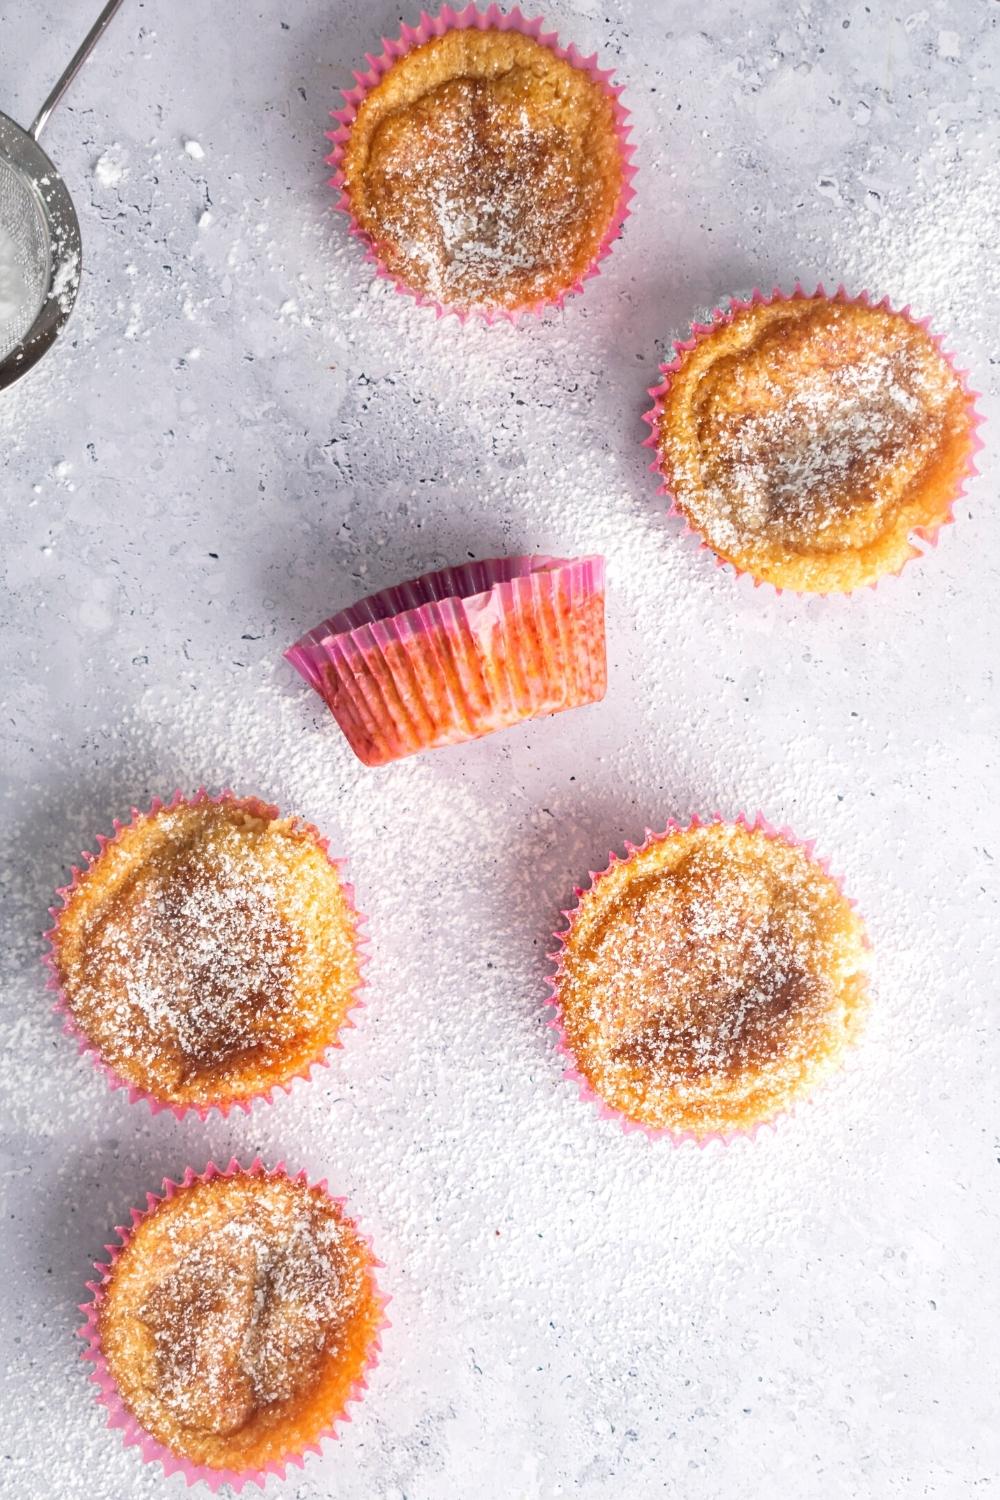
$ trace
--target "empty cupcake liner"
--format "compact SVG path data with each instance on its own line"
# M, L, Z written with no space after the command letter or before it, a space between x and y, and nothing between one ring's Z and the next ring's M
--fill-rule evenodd
M391 282L398 291L413 298L418 305L432 308L438 318L453 313L462 323L475 316L490 324L502 321L515 323L524 315L539 315L549 307L561 307L566 298L583 290L583 283L600 273L600 263L606 258L631 211L629 206L635 195L632 183L636 173L629 112L621 102L623 86L611 84L614 69L602 70L597 66L597 53L585 58L573 45L563 47L554 32L544 32L542 17L527 19L517 7L505 13L492 3L484 12L471 3L459 11L447 5L433 18L425 10L414 28L403 23L398 40L381 39L383 51L378 55L366 54L367 71L354 71L355 87L344 91L344 106L330 112L338 127L326 133L332 149L325 162L335 170L329 184L339 195L335 206L349 217L351 234L364 242L366 259L373 264L377 276ZM343 165L346 142L362 101L399 59L428 41L456 29L515 31L535 39L559 57L589 75L612 100L616 133L622 159L622 184L614 214L588 271L557 297L517 309L459 307L442 303L419 292L386 268L369 236L354 217L345 184Z
M972 442L967 466L944 517L935 526L914 528L912 534L931 547L936 547L943 526L954 522L954 508L965 492L969 480L980 472L973 458L984 447L977 430L984 420L974 404L981 394L970 387L967 371L960 369L944 346L943 335L932 333L929 318L914 318L908 305L895 309L887 295L876 301L866 290L852 297L841 283L831 295L827 293L822 282L810 293L797 281L790 294L774 287L769 294L756 287L747 299L731 298L725 307L715 307L707 323L693 322L689 339L674 341L674 359L660 366L660 383L647 388L654 405L642 418L651 431L642 443L655 454L648 468L662 480L658 492L669 499L668 515L683 520L685 535L696 538L701 550L709 551L718 568L732 568L738 577L749 571L716 553L712 545L690 521L678 504L661 464L658 448L658 433L665 396L686 355L698 345L704 337L732 321L737 313L754 305L818 299L884 309L905 318L912 324L925 330L958 379L966 397L972 421ZM864 586L874 589L886 578L898 576L912 559L924 555L920 548L913 545L900 567ZM808 592L774 584L750 573L754 588L765 584L778 594Z
M634 1119L608 1103L596 1090L578 1066L576 1056L566 1033L559 994L559 982L564 972L566 947L584 899L616 865L626 863L674 834L716 825L730 823L799 849L833 881L848 904L856 911L857 903L846 894L841 878L832 872L827 861L816 854L814 841L801 840L789 828L774 826L759 812L751 819L741 811L734 819L727 819L717 813L704 820L696 816L685 825L670 819L661 834L647 829L641 845L625 841L625 856L611 850L608 865L601 871L588 871L589 885L573 887L577 905L560 911L568 926L553 934L558 947L546 956L556 966L547 980L549 991L546 1002L554 1010L547 1024L556 1034L558 1051L565 1065L562 1076L576 1084L580 1099L595 1108L600 1118L614 1121L625 1134L638 1133L653 1141L667 1140L675 1146L694 1145L702 1149L713 1143L729 1145L737 1141L753 1141L763 1132L772 1132L795 1112L793 1104L770 1118L761 1120L748 1129L709 1132L704 1134L655 1127ZM866 930L863 939L866 948L870 950L871 945Z
M360 1231L348 1211L346 1198L330 1195L325 1180L310 1185L304 1171L290 1175L282 1162L269 1171L258 1156L245 1170L234 1157L224 1170L210 1162L200 1175L188 1166L179 1181L165 1178L161 1194L147 1193L145 1209L132 1208L129 1225L114 1227L120 1243L107 1245L108 1261L94 1263L97 1279L86 1283L91 1299L78 1305L85 1321L76 1331L86 1346L81 1357L94 1366L89 1378L96 1384L98 1399L108 1412L108 1427L122 1430L123 1447L139 1447L144 1462L160 1464L167 1478L179 1472L189 1486L201 1481L214 1493L227 1483L238 1494L248 1483L263 1488L270 1474L283 1478L288 1467L303 1468L307 1453L321 1454L321 1441L338 1437L337 1425L352 1420L348 1407L362 1399L381 1350L381 1334L391 1325L385 1311L391 1299L380 1292L374 1272L384 1264L375 1255L371 1239ZM105 1293L115 1266L141 1222L182 1189L220 1177L229 1178L239 1175L295 1180L325 1194L337 1206L343 1218L349 1220L369 1252L368 1277L380 1317L373 1334L367 1365L352 1387L341 1412L337 1413L317 1441L262 1468L239 1471L213 1468L197 1464L174 1453L145 1430L124 1403L102 1349L99 1321Z
M180 1104L165 1100L121 1077L102 1057L98 1048L75 1019L60 978L55 943L59 923L71 896L92 865L125 831L158 812L184 805L194 806L204 802L237 802L253 816L271 819L282 816L278 808L256 797L243 797L228 789L212 797L203 787L190 797L177 790L168 802L156 796L145 813L133 806L128 822L113 819L113 836L96 835L97 853L81 853L82 867L71 866L71 880L54 892L62 904L48 908L54 923L44 936L50 946L41 959L49 973L45 987L58 995L52 1010L61 1018L63 1033L75 1039L80 1054L87 1054L113 1090L125 1089L130 1103L145 1102L153 1113L169 1112L179 1119L193 1113L203 1120L215 1109L225 1118L234 1108L248 1113L255 1102L272 1103L275 1089L288 1094L297 1078L309 1078L314 1068L329 1066L328 1052L342 1046L344 1033L357 1025L353 1014L363 1008L364 970L368 961L368 942L364 917L356 907L353 886L341 878L342 889L353 920L357 958L361 976L337 1036L324 1051L287 1080L258 1093L208 1104ZM330 855L328 842L312 824L296 818L297 825L309 831L341 877L347 861Z
M284 655L326 702L357 756L369 766L379 765L427 749L467 741L520 722L599 700L606 691L603 558L592 556L573 560L525 556L472 563L432 573L371 596L318 625Z

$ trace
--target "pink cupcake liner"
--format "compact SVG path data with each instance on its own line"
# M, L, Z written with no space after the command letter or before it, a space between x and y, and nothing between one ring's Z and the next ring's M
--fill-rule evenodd
M325 133L333 148L325 160L335 171L328 184L340 194L335 206L349 217L351 234L364 242L366 259L373 264L377 276L391 282L398 291L413 298L418 305L432 308L438 318L453 313L463 323L473 315L491 324L501 321L516 323L523 315L540 315L547 307L562 307L567 297L582 291L584 282L600 273L600 263L606 258L631 211L629 206L636 193L632 185L636 173L629 112L621 102L623 86L610 83L614 69L600 70L596 53L586 58L572 45L563 48L554 32L544 32L542 17L526 18L517 7L505 14L493 3L483 12L471 3L459 11L447 5L433 18L424 10L416 27L402 25L398 40L381 39L383 51L378 55L366 54L367 71L354 71L355 87L344 91L344 106L330 113L338 128ZM591 265L580 278L557 297L516 309L488 308L461 308L436 301L412 288L384 266L373 243L353 215L343 173L343 161L348 137L362 100L400 58L421 45L454 29L515 31L535 39L559 57L589 75L612 100L616 133L622 159L622 184L614 214Z
M714 308L707 323L693 322L689 339L674 342L675 357L660 367L661 382L647 389L654 405L642 418L651 431L642 443L655 454L648 468L661 477L658 493L669 498L668 515L684 522L684 535L695 538L700 549L710 553L718 568L732 568L736 576L743 576L749 571L716 553L707 539L690 522L670 488L659 458L658 432L665 396L686 355L709 333L732 322L736 314L754 305L823 298L831 301L885 309L907 319L911 323L925 330L956 376L967 399L972 423L972 440L967 466L944 517L933 527L915 527L912 534L931 547L936 547L943 527L954 522L954 508L965 493L969 480L980 473L973 456L984 447L977 431L985 419L974 405L981 393L971 388L967 371L959 368L950 352L945 349L943 335L932 333L929 318L914 318L909 305L896 309L887 296L876 302L866 290L852 298L841 283L831 296L820 282L811 294L796 282L790 295L775 287L768 295L756 287L747 299L730 298L727 306ZM898 576L912 559L924 554L914 545L900 567L864 586L874 590L885 578ZM773 584L750 573L755 588L766 584L778 594L804 592Z
M608 1103L595 1089L577 1065L577 1059L566 1033L559 994L559 984L564 972L566 947L578 917L583 900L617 864L626 863L674 834L719 824L731 823L799 849L831 879L850 906L857 912L857 903L847 895L841 878L832 872L826 859L815 854L815 841L799 839L789 828L772 825L759 811L752 820L742 811L733 819L727 819L717 812L707 819L694 816L686 826L671 819L661 834L647 829L641 845L625 841L626 856L610 851L608 865L601 871L588 871L590 885L573 887L577 905L559 912L568 925L553 934L558 947L546 956L556 967L546 981L550 989L545 1003L554 1010L547 1024L556 1034L558 1051L565 1065L562 1076L576 1084L580 1099L595 1108L600 1118L615 1122L625 1134L640 1133L651 1141L668 1140L675 1146L692 1144L702 1149L713 1143L729 1145L739 1140L753 1141L764 1131L772 1132L795 1112L793 1105L747 1129L700 1134L654 1127L632 1118ZM863 936L864 946L870 950L871 944L866 930Z
M98 1399L108 1412L108 1427L122 1430L123 1447L139 1446L143 1462L160 1464L166 1477L180 1472L188 1486L202 1482L214 1493L227 1483L238 1493L249 1483L263 1488L270 1474L284 1479L287 1467L303 1468L307 1453L321 1454L321 1441L339 1437L338 1425L353 1420L347 1407L362 1400L381 1351L381 1336L391 1325L385 1311L391 1299L380 1291L374 1272L384 1265L375 1255L371 1239L360 1231L347 1209L347 1199L329 1194L326 1179L310 1185L304 1170L292 1176L280 1162L269 1172L258 1156L245 1170L234 1157L223 1171L210 1162L200 1175L188 1166L179 1182L165 1177L161 1195L147 1193L145 1209L132 1208L130 1226L114 1227L120 1243L105 1245L109 1260L93 1265L98 1278L85 1284L92 1297L77 1307L86 1320L76 1331L86 1346L81 1357L94 1366L89 1377L97 1387ZM241 1471L211 1468L180 1457L148 1433L123 1403L102 1349L99 1320L107 1286L118 1261L141 1222L182 1189L220 1177L229 1178L239 1175L295 1180L324 1193L340 1210L343 1217L351 1222L371 1256L368 1269L369 1282L381 1315L371 1343L367 1365L351 1388L342 1411L334 1417L319 1439L298 1452L260 1468Z
M91 867L122 834L142 820L183 804L193 806L206 802L240 802L255 816L271 819L282 816L278 808L254 796L242 797L228 788L213 797L202 787L190 798L177 789L169 802L155 796L146 813L133 806L128 822L113 819L113 836L96 835L97 853L81 852L82 867L71 866L71 881L55 890L62 904L48 908L54 923L43 936L50 946L41 959L48 972L46 988L57 995L52 1011L61 1018L63 1032L75 1040L80 1054L86 1054L113 1090L125 1089L130 1103L145 1102L153 1115L167 1111L179 1119L193 1113L203 1120L215 1109L225 1118L234 1108L248 1114L255 1102L273 1103L275 1089L287 1094L296 1080L309 1078L314 1068L329 1066L328 1052L343 1046L343 1034L356 1026L355 1013L363 1008L364 970L368 962L368 938L365 928L366 919L356 906L354 887L342 879L342 887L353 922L360 981L356 986L336 1039L319 1055L285 1081L251 1095L204 1104L180 1104L165 1100L129 1082L104 1060L98 1048L75 1019L60 979L55 944L59 923L73 893ZM341 877L347 861L330 855L328 841L311 825L297 818L298 824L309 828L329 861Z
M318 625L284 655L326 702L357 756L367 765L379 765L427 749L466 741L523 721L600 700L607 689L604 626L604 561L597 555L569 561L541 556L523 556L467 564L429 574L369 597Z

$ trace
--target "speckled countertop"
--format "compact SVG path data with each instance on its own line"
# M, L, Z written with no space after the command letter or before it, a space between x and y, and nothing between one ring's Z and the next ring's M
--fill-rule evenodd
M994 0L865 5L715 0L552 3L547 14L562 36L614 64L636 119L637 208L601 277L562 312L518 330L439 323L373 280L324 186L322 129L354 64L401 20L391 5L315 1L159 5L130 0L46 135L81 211L86 263L79 305L61 347L0 402L3 481L4 828L0 1493L17 1499L116 1500L180 1493L106 1431L72 1338L89 1264L133 1203L186 1163L260 1152L331 1178L375 1236L394 1303L382 1364L344 1439L272 1492L308 1500L599 1500L973 1496L1000 1484L997 938L998 469L992 449L938 550L880 588L844 601L778 597L715 569L664 517L640 447L645 390L670 342L720 297L801 277L886 292L934 318L1000 422L1000 167L1000 5ZM646 826L699 811L747 807L816 837L867 915L875 945L876 1004L867 1036L842 1075L775 1132L733 1147L672 1150L602 1124L562 1079L542 1006L548 937L577 880ZM176 1124L112 1095L53 1022L38 960L50 894L80 850L135 801L203 782L256 791L316 820L347 855L374 941L367 1011L328 1071L247 1118ZM516 550L607 553L611 687L604 705L372 773L353 761L333 724L279 656L300 631L363 592L447 561ZM26 121L91 19L97 0L7 0L0 23L0 103Z

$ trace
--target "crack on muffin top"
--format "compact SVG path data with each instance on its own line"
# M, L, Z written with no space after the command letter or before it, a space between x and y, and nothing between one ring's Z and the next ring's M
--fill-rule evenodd
M105 1061L128 1081L172 1101L191 1102L258 1091L262 1081L280 1081L320 1052L342 1021L359 978L349 911L337 873L311 830L292 821L256 815L264 805L230 801L165 808L122 831L72 889L53 938L59 975L72 1014Z
M448 33L399 61L361 104L345 157L345 176L353 210L389 270L434 300L459 306L510 307L541 300L571 286L591 264L614 211L621 182L621 165L610 100L586 73L561 60L535 40L517 34Z
M671 377L659 417L658 450L665 479L680 509L720 555L780 585L850 587L901 565L910 554L909 532L945 515L971 451L970 413L959 379L924 328L885 308L816 298L751 304L701 337Z
M810 900L808 872L777 887L755 870L736 868L709 850L695 849L669 874L650 882L636 899L627 899L604 918L586 963L595 982L591 1013L605 1031L609 1059L652 1072L660 1083L680 1083L705 1075L730 1076L762 1066L791 1047L802 1045L829 1005L831 986L817 966L815 934L806 916Z
M152 1338L152 1359L145 1379L146 1389L186 1427L201 1433L228 1437L244 1428L263 1408L289 1402L313 1384L323 1359L337 1348L339 1329L358 1304L361 1289L360 1272L349 1269L343 1250L341 1228L332 1217L307 1204L277 1223L250 1204L236 1217L179 1250L176 1266L148 1293L137 1314Z
M443 84L409 108L405 116L386 119L373 138L368 174L369 201L377 222L380 246L394 245L403 269L440 300L490 304L511 281L526 295L539 290L556 266L579 259L581 234L586 230L585 202L571 141L528 112L517 69L501 81L465 78Z
M105 996L112 985L121 985L126 1031L131 1016L142 1021L133 1028L135 1050L155 1054L169 1037L175 1043L182 1080L224 1062L249 1047L272 1045L293 1000L295 939L279 912L273 871L257 851L216 840L209 845L201 842L166 862L153 880L144 880L134 902L118 902L99 933L92 957Z
M278 1171L271 1175L251 1168L186 1182L140 1217L102 1284L97 1319L101 1350L122 1402L143 1430L174 1453L214 1469L256 1470L302 1452L331 1431L354 1396L377 1347L383 1309L371 1274L373 1260L357 1227L325 1190Z
M776 1058L794 1026L801 1023L805 1010L823 999L814 980L780 952L778 948L746 983L727 975L713 987L691 994L640 1026L611 1049L611 1060L656 1073L661 1080L678 1083L704 1075L734 1074Z
M940 422L934 409L941 393L917 362L903 354L895 358L883 355L832 369L807 370L790 396L775 380L761 380L759 408L724 414L716 424L704 413L705 427L714 428L712 447L705 449L711 501L724 509L728 504L734 525L752 532L824 532L842 516L876 503L875 491L882 476L897 467L909 449L923 443L933 445Z
M613 868L585 896L567 938L557 986L566 1036L582 1071L599 1094L632 1117L657 1125L697 1124L704 1112L719 1121L738 1116L754 1097L780 1096L813 1069L818 1058L839 1051L862 995L853 993L860 968L860 925L831 879L796 848L738 828L715 825L674 835Z

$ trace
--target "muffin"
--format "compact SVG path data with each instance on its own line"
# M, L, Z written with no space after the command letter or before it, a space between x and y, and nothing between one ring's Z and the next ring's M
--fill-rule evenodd
M52 930L50 963L71 1028L96 1055L117 1084L178 1111L243 1104L306 1071L337 1038L361 984L356 915L349 892L316 829L254 798L201 796L189 801L179 797L120 828L66 890Z
M82 1333L114 1425L126 1427L126 1441L141 1443L147 1458L215 1484L280 1469L334 1430L348 1400L358 1395L377 1349L383 1315L373 1271L375 1257L341 1204L301 1177L265 1173L258 1163L245 1172L234 1162L226 1175L211 1167L200 1178L189 1172L180 1186L167 1182L165 1196L140 1213L101 1273Z
M573 1061L572 1076L626 1121L647 1130L698 1139L744 1133L782 1113L834 1067L857 1034L867 1004L866 943L862 923L832 877L802 847L780 834L741 821L678 828L613 862L581 897L564 935L553 989L564 1046Z
M915 552L912 536L931 538L946 521L971 467L977 419L966 386L925 326L882 303L851 301L842 293L733 303L708 326L697 325L656 389L650 443L674 507L720 559L780 588L822 593L851 591L900 570Z
M427 22L381 57L336 117L342 122L330 161L339 168L334 184L344 189L342 202L369 243L382 271L422 299L459 312L512 313L560 300L590 272L620 226L631 190L623 111L604 74L572 52L516 28L519 17L495 17L506 25L477 26L484 18L464 12L451 23Z
M466 564L427 575L369 597L323 622L286 652L286 657L327 704L358 758L374 767L423 750L467 741L527 720L602 699L607 683L604 622L604 565L601 557L566 560L536 555Z

